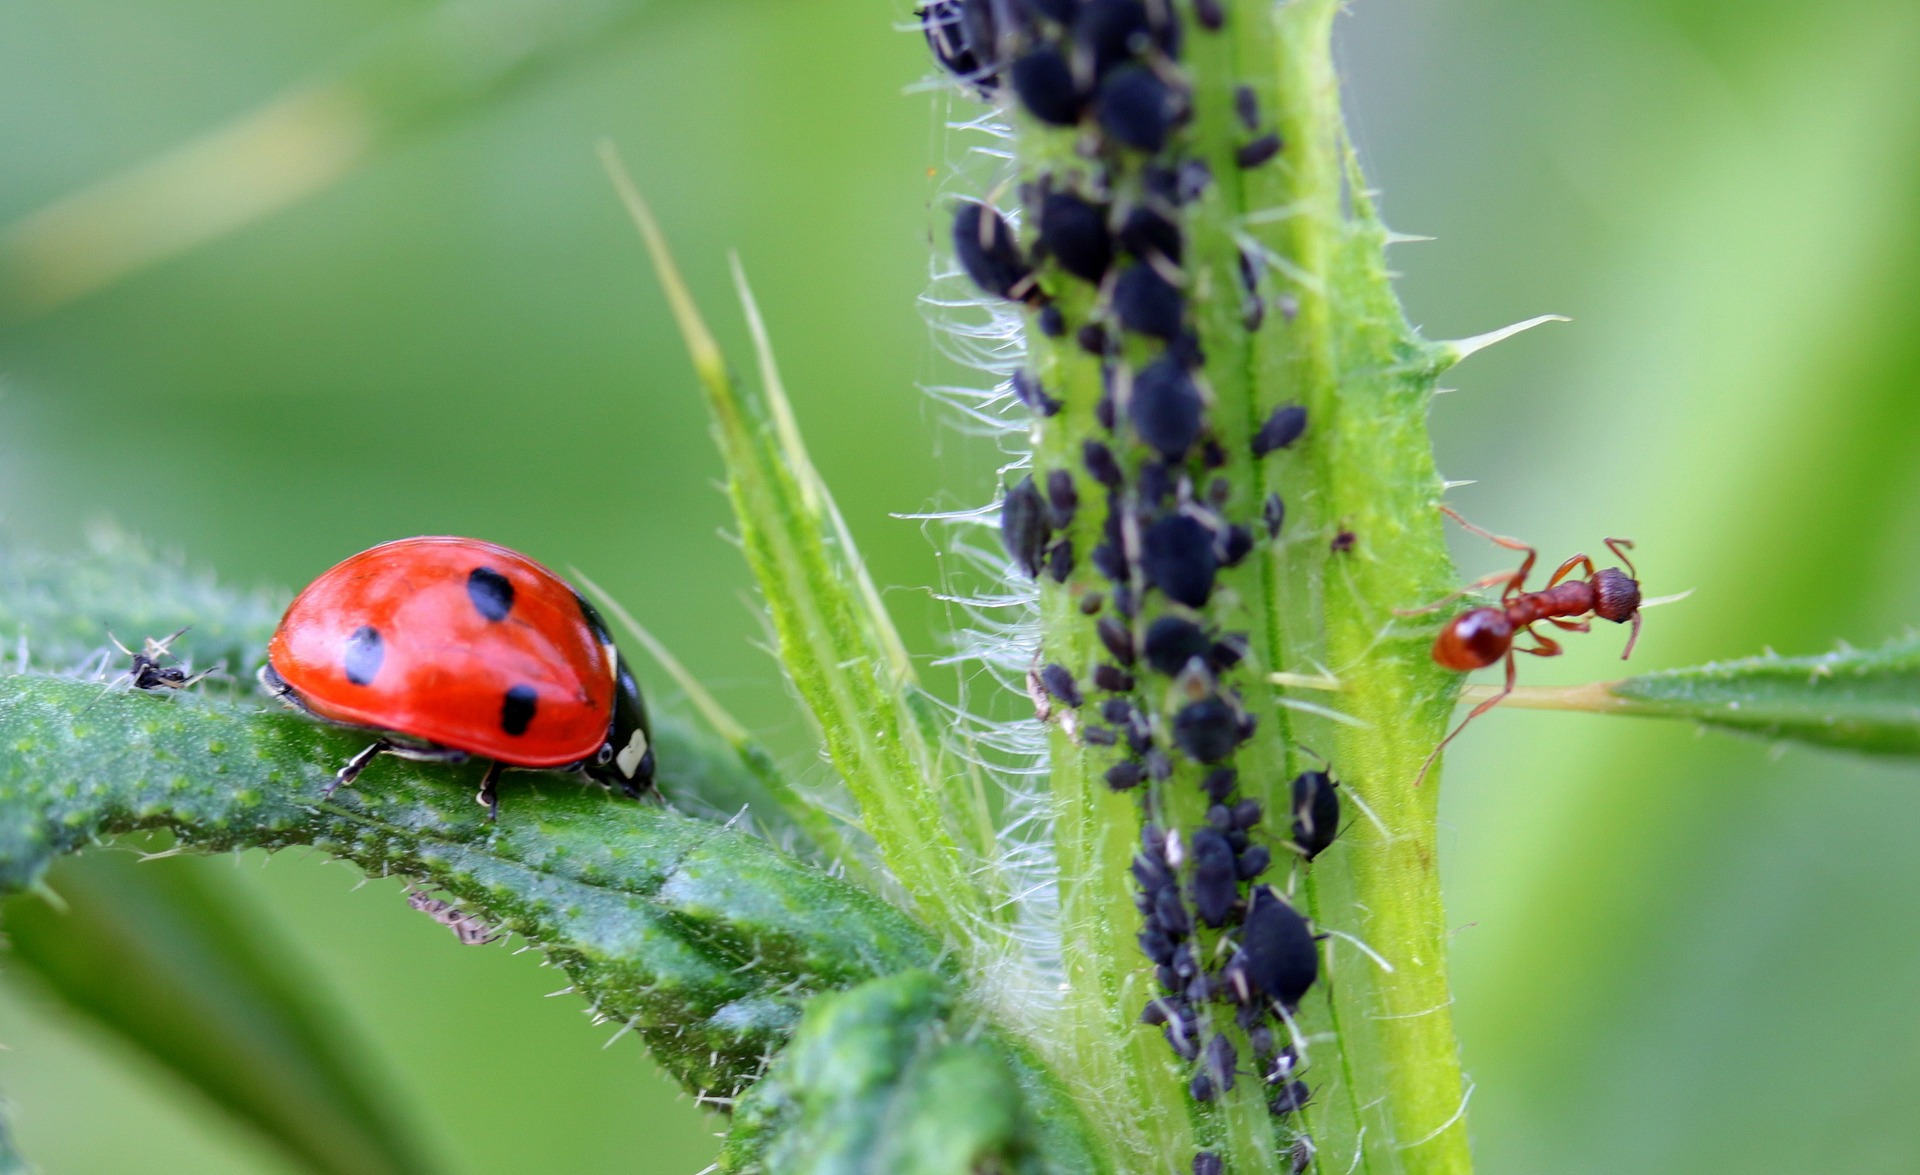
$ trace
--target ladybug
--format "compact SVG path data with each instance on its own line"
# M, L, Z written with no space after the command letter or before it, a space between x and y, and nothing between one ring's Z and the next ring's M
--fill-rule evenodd
M459 762L471 756L491 760L477 798L498 819L497 779L506 767L575 770L637 798L651 783L656 769L649 722L641 691L596 610L568 583L535 561L500 545L459 537L417 537L388 542L353 556L319 576L293 600L271 638L260 679L267 691L296 709L328 722L379 732L379 738L341 767L326 794L349 784L382 752L424 761Z

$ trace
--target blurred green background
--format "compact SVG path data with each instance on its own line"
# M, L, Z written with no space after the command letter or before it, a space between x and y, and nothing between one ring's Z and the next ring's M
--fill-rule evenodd
M602 136L619 143L737 359L745 359L724 261L737 248L754 280L811 445L915 648L939 652L938 553L902 512L984 499L995 455L951 430L915 385L954 379L922 320L931 206L954 154L946 101L913 89L927 67L893 0L647 0L508 86L475 85L408 118L358 169L270 216L68 304L0 324L0 516L15 539L70 548L90 521L110 518L242 583L294 587L350 551L405 533L476 533L585 571L615 592L801 771L817 770L806 733L765 655L688 368L643 258L592 153ZM1340 31L1355 134L1394 227L1439 239L1395 249L1410 316L1434 338L1475 333L1547 310L1573 316L1473 359L1434 414L1441 462L1467 515L1559 555L1631 535L1650 593L1697 592L1649 616L1637 668L1882 640L1920 616L1920 7L1907 0L1498 3L1362 0ZM1503 712L1483 721L1449 758L1443 837L1475 1141L1486 1172L1916 1171L1920 1157L1920 782L1914 770L1592 717ZM150 865L202 870L255 906L297 966L364 1036L396 1099L451 1171L699 1171L720 1128L657 1076L631 1038L610 1047L534 955L461 947L382 883L309 855ZM145 161L330 70L432 8L423 2L0 0L0 224ZM49 1172L285 1171L273 1152L21 980L0 990L0 1080L27 1152ZM1536 684L1616 674L1620 633L1609 630L1525 671ZM550 0L539 22L626 6ZM1503 553L1462 541L1464 571L1502 566ZM405 67L380 92L405 105Z

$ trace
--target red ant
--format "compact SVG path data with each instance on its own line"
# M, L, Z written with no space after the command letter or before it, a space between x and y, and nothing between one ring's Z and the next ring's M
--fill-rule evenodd
M1499 606L1481 606L1464 611L1445 626L1436 638L1431 655L1440 666L1465 673L1505 659L1505 683L1499 693L1476 706L1430 753L1416 780L1417 787L1443 749L1473 720L1505 700L1516 688L1516 651L1543 657L1557 656L1563 651L1559 643L1534 631L1532 626L1543 620L1565 631L1590 632L1589 614L1617 623L1631 622L1631 633L1621 659L1629 658L1642 628L1642 597L1636 571L1627 551L1634 545L1627 539L1607 538L1604 543L1627 567L1626 573L1614 568L1597 570L1590 556L1577 553L1558 567L1543 590L1529 593L1524 586L1537 558L1537 550L1517 540L1493 534L1465 520L1445 505L1439 508L1461 526L1505 548L1526 552L1517 570L1493 574L1426 607L1399 614L1414 615L1432 611L1469 592L1505 582ZM1523 633L1537 642L1531 647L1517 647L1513 641ZM1586 579L1568 578L1577 569L1584 570Z

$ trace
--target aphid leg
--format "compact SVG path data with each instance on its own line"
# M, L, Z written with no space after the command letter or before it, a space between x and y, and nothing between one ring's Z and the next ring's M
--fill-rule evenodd
M1500 692L1478 705L1447 735L1435 746L1423 764L1413 786L1419 787L1445 747L1461 734L1472 721L1496 706L1513 692L1516 686L1517 671L1514 653L1510 649L1505 660L1505 682ZM1535 637L1545 644L1553 644L1543 638ZM1553 648L1558 652L1558 645Z
M476 796L476 802L488 808L490 822L497 822L499 807L497 784L504 767L500 762L496 760L489 763Z
M1626 566L1629 576L1637 580L1638 576L1633 563L1626 551L1634 547L1632 540L1617 538L1606 538L1605 543L1608 547Z
M1591 580L1596 576L1596 569L1590 557L1584 554L1576 554L1565 561L1554 573L1546 586L1550 588L1562 582L1575 568L1584 569L1585 578Z
M323 799L330 799L338 788L344 786L352 786L357 778L375 757L392 749L392 744L383 739L374 742L351 758L338 771L323 793Z

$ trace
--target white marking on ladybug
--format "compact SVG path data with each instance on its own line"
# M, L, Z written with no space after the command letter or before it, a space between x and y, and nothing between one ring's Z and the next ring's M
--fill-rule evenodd
M648 740L644 731L635 730L626 747L618 752L616 758L617 764L623 775L631 779L648 749Z

